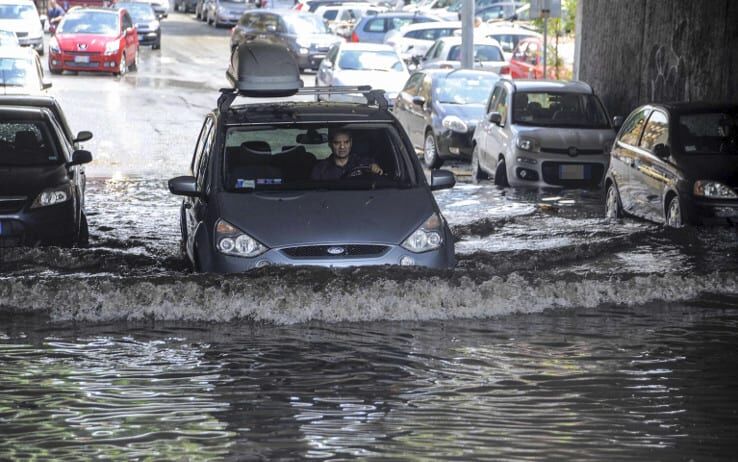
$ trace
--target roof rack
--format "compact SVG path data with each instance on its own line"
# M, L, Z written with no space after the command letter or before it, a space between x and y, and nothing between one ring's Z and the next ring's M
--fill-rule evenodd
M361 93L367 99L367 104L377 106L379 110L386 111L389 107L389 103L386 97L384 90L378 89L372 89L371 86L365 85L361 86L345 86L323 87L316 87L302 88L297 91L296 95L342 94L352 94ZM243 92L233 88L222 88L217 103L218 108L220 112L225 112L230 108L234 100L239 96L251 96L247 92Z

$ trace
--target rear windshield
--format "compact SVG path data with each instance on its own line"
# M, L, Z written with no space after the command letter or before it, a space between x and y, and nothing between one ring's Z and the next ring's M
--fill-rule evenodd
M678 150L688 154L738 154L738 109L727 111L722 111L683 115L678 118L675 140L678 145Z
M576 128L592 128L605 129L610 127L606 114L598 98L594 95L560 92L519 92L514 94L513 101L513 122L525 125Z
M378 189L404 188L413 186L416 182L408 154L401 142L398 134L392 126L354 126L329 126L322 124L306 126L265 126L233 127L227 130L224 157L224 181L226 190L241 192L261 190ZM350 144L347 166L344 170L336 167L335 156L329 143L329 127L332 133L341 133L344 140L348 137ZM378 167L381 174L371 171L374 166Z
M88 11L86 12L74 12L66 14L57 31L59 33L68 33L91 34L114 36L120 34L119 17L117 12L109 12Z
M57 164L61 160L49 141L48 129L44 122L40 121L0 121L0 166L37 166Z

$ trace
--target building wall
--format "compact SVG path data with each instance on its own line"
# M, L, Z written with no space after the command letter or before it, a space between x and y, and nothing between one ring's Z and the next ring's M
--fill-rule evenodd
M580 0L578 7L576 73L577 78L589 83L600 96L612 115L626 115L638 105L649 102L710 100L738 102L738 0Z

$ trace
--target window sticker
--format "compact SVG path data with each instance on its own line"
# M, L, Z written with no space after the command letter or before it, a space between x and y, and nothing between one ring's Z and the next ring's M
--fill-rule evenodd
M241 179L237 179L236 182L236 188L243 189L249 188L254 189L255 187L255 181L253 180Z

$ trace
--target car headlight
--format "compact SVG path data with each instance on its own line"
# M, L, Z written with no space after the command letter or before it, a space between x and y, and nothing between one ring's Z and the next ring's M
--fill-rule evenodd
M738 194L730 187L719 182L704 180L699 180L695 182L693 189L693 195L700 197L722 199L734 199L738 198Z
M114 54L118 52L120 44L119 41L111 41L106 44L104 54L109 55Z
M46 189L38 195L32 204L31 209L49 206L59 204L67 201L72 198L72 183L67 183L67 184L52 188Z
M215 228L215 241L218 251L225 254L242 257L254 257L263 253L268 250L265 246L260 243L253 238L229 223L223 219L219 219L216 223Z
M149 29L154 30L154 31L158 29L160 24L159 21L151 21L148 25Z
M447 129L457 132L461 133L465 133L468 131L468 127L466 123L457 116L451 115L443 118L442 122L442 126Z
M520 137L516 141L516 145L519 149L531 152L540 152L540 144L535 140L530 138Z
M60 47L56 38L52 37L49 41L49 48L50 52L55 53L59 53L61 52Z
M312 44L310 39L308 38L302 37L298 37L297 39L296 37L296 42L299 47L306 48L310 48Z
M442 217L437 213L433 213L428 219L405 240L400 246L414 253L419 253L437 249L443 245L444 240L443 236L444 232Z

